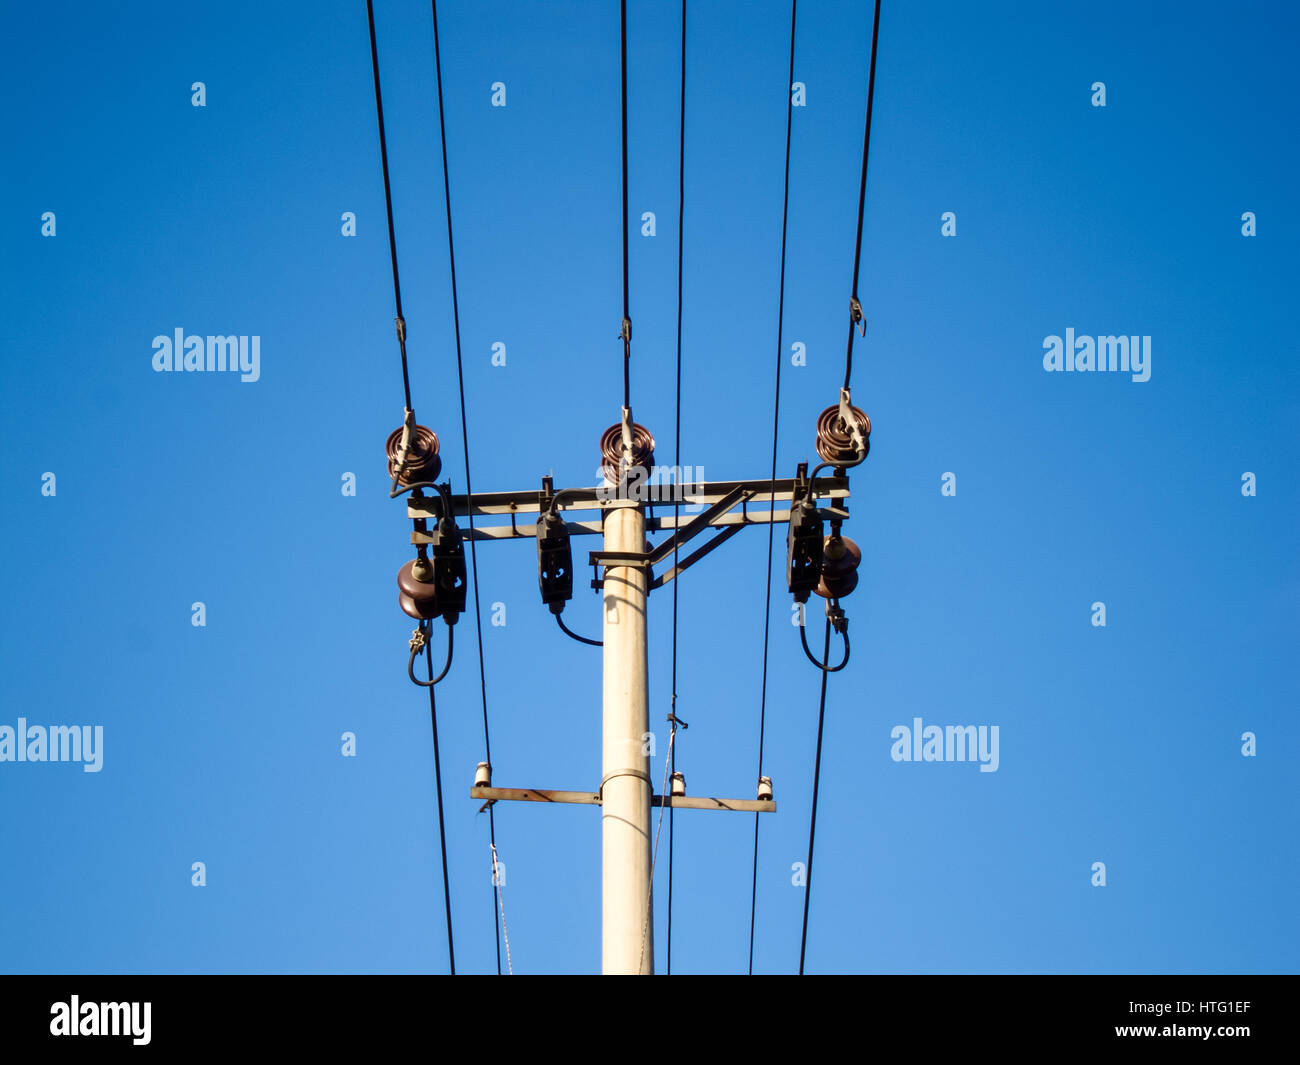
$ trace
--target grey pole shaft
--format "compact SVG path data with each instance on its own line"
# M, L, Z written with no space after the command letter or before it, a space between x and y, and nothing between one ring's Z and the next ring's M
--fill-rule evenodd
M604 974L653 974L654 938L650 890L652 786L648 751L647 574L641 567L610 566L604 578L602 796L602 970ZM609 551L643 551L645 547L645 516L641 507L616 507L607 514L604 527L604 548Z

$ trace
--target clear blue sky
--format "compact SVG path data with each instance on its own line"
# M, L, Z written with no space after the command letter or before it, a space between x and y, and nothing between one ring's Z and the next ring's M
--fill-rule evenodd
M830 683L808 962L809 971L1275 972L1297 970L1297 501L1295 13L1287 4L963 4L885 0L860 292L871 327L855 358L854 398L874 419L872 456L854 476L850 534L863 545L862 585L848 601L855 657ZM402 407L364 2L109 6L53 2L12 9L0 49L6 165L0 181L4 601L0 724L102 724L104 767L0 762L0 969L7 971L444 971L446 959L427 700L404 676L409 621L398 609L395 572L410 555L405 507L388 499L381 448ZM444 2L440 11L473 479L479 490L594 483L599 433L617 419L621 392L617 3ZM692 2L689 23L682 458L715 479L765 476L770 458L789 5ZM869 4L801 3L795 69L808 94L794 118L779 457L785 475L812 450L814 420L840 385L866 85ZM496 783L591 790L599 786L600 654L559 635L537 595L533 543L491 544L478 554ZM429 6L380 1L377 16L415 409L438 434L457 491L463 484ZM680 764L693 794L751 796L756 774L766 535L752 529L688 572L681 585ZM672 460L679 7L632 0L629 31L632 213L656 212L658 235L632 239L633 408ZM599 968L599 811L518 804L496 809L510 943L516 972L592 972ZM777 557L765 765L779 800L760 837L756 971L796 969L802 900L790 867L806 855L818 679L800 652ZM484 745L471 613L451 677L438 688L457 961L464 972L495 971L487 821L467 794ZM752 818L696 812L677 816L673 971L744 972L748 953ZM260 380L152 371L152 338L173 332L260 336ZM1043 338L1065 332L1151 336L1152 378L1043 372ZM891 761L890 729L918 717L928 724L999 726L1000 768ZM671 598L653 600L651 720L666 747ZM599 602L581 583L565 618L594 633ZM658 876L658 962L665 956L666 843ZM207 887L190 886L192 862L206 862Z

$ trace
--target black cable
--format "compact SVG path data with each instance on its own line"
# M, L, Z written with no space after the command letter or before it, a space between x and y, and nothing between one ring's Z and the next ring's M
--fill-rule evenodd
M462 432L464 444L467 512L470 535L470 552L473 581L485 749L485 760L491 765L490 741L481 619L481 608L473 521L472 488L470 476L470 460L455 262L449 175L446 145L445 119L436 0L431 0L434 36L440 133L447 227L450 272ZM500 926L498 915L498 887L493 876L493 921L496 938L497 975L501 975ZM495 831L493 807L489 806L490 841L495 849Z
M603 641L588 638L580 635L569 629L563 620L561 614L558 613L554 615L561 630L575 640L588 645L600 647L603 646Z
M800 625L801 642L806 656L812 663L825 673L832 673L839 672L847 666L850 655L850 643L846 624L841 633L844 643L844 657L840 664L834 667L829 667L825 662L819 663L813 655L808 645L806 637L806 626Z
M781 368L784 356L783 345L784 283L785 284L789 178L793 103L791 89L794 71L797 0L792 0L791 13L789 67L787 82L787 121L785 151L780 277L778 309L778 334L771 470L773 510L775 508L775 497ZM768 556L765 601L766 605L764 632L758 768L760 778L762 774L765 733L765 715L771 610L771 593L774 523L769 522ZM756 813L754 827L753 868L748 974L753 974L753 952L755 928L759 830L761 814Z
M405 344L405 324L402 307L388 162L380 80L373 6L372 0L367 0L367 7L374 87L386 206L388 232L401 357L405 405L406 410L411 410L411 396Z
M824 667L828 661L831 624L828 618L826 623L818 723L812 803L805 885L805 894L800 952L799 975L804 975L804 970L808 917L812 883L813 857L818 801L820 769L827 681L830 670Z
M880 0L875 0L873 22L862 160L852 287L852 301L858 304L858 289L869 148L873 104L880 5ZM850 385L855 326L854 316L851 312L848 334L844 388L848 389Z
M622 238L624 374L624 408L630 408L630 339L629 278L629 254L628 163L627 73L627 19L626 0L620 0L621 38L621 100L622 174Z
M675 476L679 483L681 475L680 454L683 278L684 188L686 97L686 0L682 0L681 31L681 65L679 136L679 195L676 332L676 369L674 462ZM666 971L671 976L672 919L674 832L674 807L669 806L669 833ZM672 603L672 660L671 675L672 687L671 708L675 718L677 708L678 581L674 580ZM680 489L674 504L675 531L680 520ZM670 771L675 773L676 748L674 744L670 753ZM675 571L678 564L678 543L674 540L673 557Z
M438 817L447 930L450 974L455 975L453 932L447 858L442 789L440 771L440 757L434 685L431 644L425 643L426 659L430 681L427 685L429 694L435 764L435 777L437 793ZM449 626L449 641L452 627Z
M432 678L428 681L420 681L415 678L413 671L413 667L415 656L418 652L418 647L412 647L408 662L408 675L412 682L419 686L432 687L443 680L450 670L453 658L455 625L447 625L448 637L448 645L446 662L442 671L436 678Z

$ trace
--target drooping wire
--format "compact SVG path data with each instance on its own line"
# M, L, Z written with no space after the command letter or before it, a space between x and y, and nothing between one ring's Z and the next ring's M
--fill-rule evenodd
M386 207L388 233L394 288L397 330L401 358L405 405L406 410L411 410L411 395L405 343L406 332L401 300L400 285L386 141L373 6L373 0L367 0L367 8L374 87Z
M576 641L592 646L603 647L603 641L585 637L578 634L570 629L563 620L561 614L554 615L561 630Z
M783 343L784 296L789 196L789 182L793 104L792 90L795 54L795 32L798 0L791 0L789 70L786 83L787 117L785 151L778 315L778 334L773 424L771 476L772 482L772 507L775 511L775 492L780 401L781 368L784 357ZM758 762L758 775L762 776L765 732L765 717L771 610L772 561L775 523L769 521L769 534L765 602L765 612ZM759 831L761 814L756 813L754 825L753 868L748 972L752 976L756 909Z
M818 662L809 648L806 636L806 625L799 626L802 645L805 655L813 665L827 673L833 673L841 671L847 666L850 656L850 643L847 630L847 623L845 619L841 618L845 623L841 634L844 642L844 653L842 661L835 667L828 667L828 661Z
M809 906L811 896L814 846L818 803L820 768L824 721L827 681L830 671L825 668L829 660L831 625L829 617L826 622L821 680L813 791L805 885L805 894L801 938L799 969L799 975L803 975L805 959Z
M676 366L674 464L675 478L680 482L681 403L684 201L686 90L686 0L682 0L680 65L681 69L679 132L679 190L676 335ZM671 976L672 920L674 853L674 807L669 807L667 930L666 973ZM677 706L678 598L678 581L673 581L672 618L671 711L675 717ZM680 519L680 490L675 495L674 512L675 530ZM670 770L675 773L675 748L670 739ZM674 541L673 558L675 571L678 564L678 543Z
M626 0L620 0L621 112L622 206L622 281L623 303L622 337L624 344L624 393L623 408L630 408L630 353L631 329L629 291L629 250L628 163L627 69L627 15Z
M455 975L453 934L443 804L443 796L440 771L440 757L432 653L430 644L426 642L425 647L429 681L428 686L432 730L437 797L439 833L446 919L450 974Z
M855 328L861 310L858 292L869 148L872 117L878 34L881 0L875 0L873 22L862 158L851 301L851 307L846 356L846 370L843 388L848 389L850 385Z
M448 160L447 156L444 101L436 0L431 0L434 37L440 137L447 226L449 261L460 407L465 459L466 496L479 663L485 754L485 760L491 765L490 739L482 631L480 594L477 567L470 470L470 454L465 395L462 350L459 317ZM501 975L501 927L497 917L499 905L499 889L493 877L493 921L496 940L497 975ZM495 848L494 807L488 806L490 841Z

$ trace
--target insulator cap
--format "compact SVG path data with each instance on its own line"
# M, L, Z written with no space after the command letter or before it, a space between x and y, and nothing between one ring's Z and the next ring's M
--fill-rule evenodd
M870 446L871 421L867 414L855 406L849 407L861 431L865 446L864 454L860 455L854 450L852 438L839 413L839 405L834 405L825 409L817 419L816 451L823 461L836 465L852 463L865 458Z
M617 484L619 480L619 471L623 453L622 434L622 423L616 423L602 434L600 445L603 477L611 484ZM632 423L632 465L644 468L648 471L654 466L655 440L648 429L638 423Z
M386 446L389 476L397 476L399 484L406 487L416 484L433 482L438 476L442 467L437 436L431 429L421 425L416 425L404 468L399 473L397 466L404 427L396 429L387 439Z
M412 571L420 559L413 559L402 566L397 577L397 581L400 593L399 602L403 611L413 618L423 620L431 619L439 616L440 612L437 601L437 589L436 584L417 580Z

